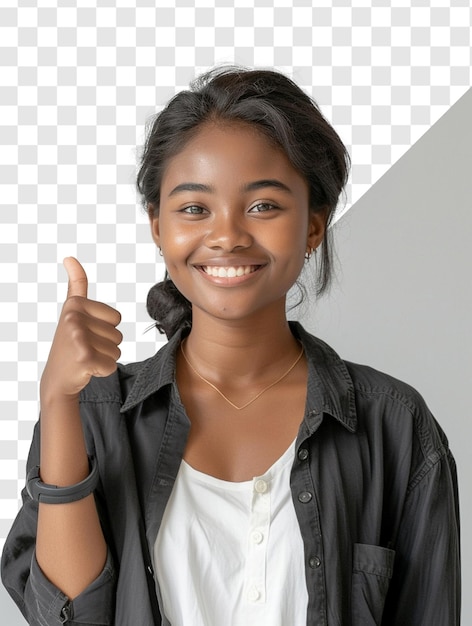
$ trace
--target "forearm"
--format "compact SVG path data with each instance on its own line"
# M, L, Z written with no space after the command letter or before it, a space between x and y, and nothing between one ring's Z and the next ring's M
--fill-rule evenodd
M69 597L74 598L84 590L101 572L105 564L107 549L101 528L93 494L83 499L67 504L48 504L40 503L39 508L36 553L38 563L46 577ZM42 481L59 487L75 484L85 479L90 470L79 411L79 400L60 401L41 398L41 437L40 470Z
M395 547L396 552L394 574L390 587L391 591L385 611L383 625L413 624L423 626L455 626L460 624L460 585L461 581L460 558L459 515L455 463L449 451L444 449L440 458L423 477L411 491L405 504L402 523Z

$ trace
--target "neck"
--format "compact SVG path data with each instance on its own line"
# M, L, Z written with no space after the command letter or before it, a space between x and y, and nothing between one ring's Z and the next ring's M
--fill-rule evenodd
M202 375L210 378L216 384L225 382L229 380L254 383L257 379L266 378L271 369L279 371L282 363L295 359L300 350L300 344L293 336L284 312L283 315L264 316L258 319L232 321L212 319L211 325L207 318L194 311L191 331L186 342L186 354Z

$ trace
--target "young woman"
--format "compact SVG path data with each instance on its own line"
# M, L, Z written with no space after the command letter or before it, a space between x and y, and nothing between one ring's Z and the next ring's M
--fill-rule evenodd
M459 623L459 538L455 466L445 436L418 394L408 386L370 368L342 361L332 349L286 317L286 300L305 263L317 261L319 293L328 287L331 272L330 221L347 177L348 159L342 142L315 105L292 81L277 72L229 68L212 71L173 99L155 119L147 139L138 178L153 237L164 258L168 275L149 292L148 310L170 342L146 362L117 366L120 316L113 308L87 298L87 278L77 259L65 259L70 286L41 383L41 418L31 448L23 507L9 535L3 555L3 580L30 624L64 624L210 626L253 624L270 626L395 624L449 626Z

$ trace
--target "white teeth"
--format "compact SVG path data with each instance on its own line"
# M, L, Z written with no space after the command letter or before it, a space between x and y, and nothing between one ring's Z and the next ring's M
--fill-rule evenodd
M229 278L238 277L249 274L256 270L255 266L222 267L210 266L204 266L203 268L206 273L212 276L223 278Z

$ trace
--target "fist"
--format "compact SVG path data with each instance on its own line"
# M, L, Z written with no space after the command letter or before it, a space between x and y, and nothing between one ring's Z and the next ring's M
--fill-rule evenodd
M122 333L115 327L122 321L119 312L105 304L87 299L88 285L87 275L79 262L72 256L63 260L68 276L68 287L67 298L63 306L48 359L41 381L41 398L47 400L53 399L60 400L78 397L79 393L87 384L92 376L105 377L116 371L116 363L121 354L118 346L122 340Z

